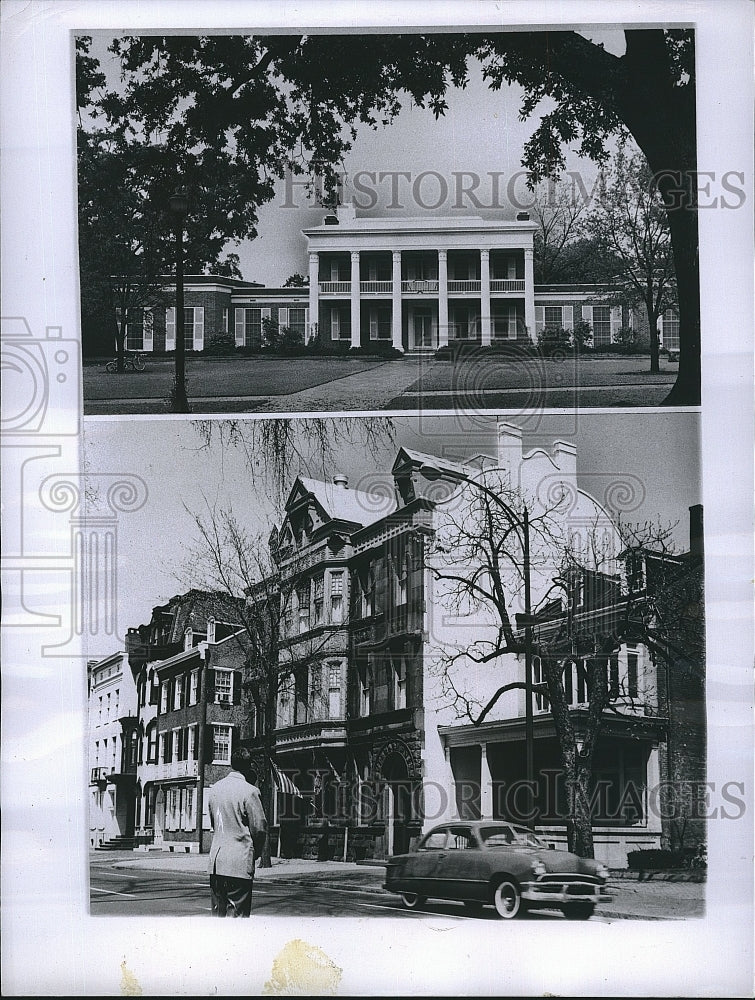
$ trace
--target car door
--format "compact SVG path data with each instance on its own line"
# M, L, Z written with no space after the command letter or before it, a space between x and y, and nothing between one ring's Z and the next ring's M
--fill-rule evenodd
M449 833L445 827L431 832L421 843L412 859L411 865L407 872L408 878L404 880L411 883L408 889L424 896L438 896L437 876L438 866L445 853L445 849Z
M446 846L439 859L436 880L445 897L451 899L485 900L487 896L487 880L484 873L482 852L473 830L463 823L449 827Z

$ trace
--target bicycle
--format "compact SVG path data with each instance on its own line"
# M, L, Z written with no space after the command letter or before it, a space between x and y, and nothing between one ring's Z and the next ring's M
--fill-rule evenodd
M123 367L123 371L144 371L146 367L146 363L142 354L138 352L127 352L124 354ZM108 373L116 373L118 369L118 359L114 358L106 364L105 368Z

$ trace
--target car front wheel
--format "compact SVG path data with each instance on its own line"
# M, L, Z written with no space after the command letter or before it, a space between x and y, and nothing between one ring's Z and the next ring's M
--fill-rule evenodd
M498 914L502 919L512 919L518 916L522 909L521 893L517 885L512 881L508 879L504 879L496 885L493 894L493 903Z
M567 919L580 920L587 920L593 915L595 907L593 903L575 903L564 907L562 912Z
M415 893L402 893L401 897L404 907L410 910L417 910L422 908L425 902L425 898Z

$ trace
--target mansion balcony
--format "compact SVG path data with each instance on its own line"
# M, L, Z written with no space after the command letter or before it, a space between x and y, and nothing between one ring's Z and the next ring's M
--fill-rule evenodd
M275 733L275 748L280 751L337 747L343 747L346 742L346 724L344 719L329 719L307 722L278 729Z
M401 279L401 294L408 295L439 295L440 285L438 278L426 278L424 279ZM445 283L448 296L480 296L482 289L481 279L450 279ZM525 291L525 279L512 278L490 278L489 290L492 295L503 295L510 294L523 295ZM369 280L359 282L359 294L362 298L366 296L391 298L393 293L393 280ZM321 296L326 298L351 297L352 282L349 280L319 281L319 291Z
M195 760L179 760L181 761L159 762L156 766L156 780L162 780L179 779L197 777L198 773L198 762Z

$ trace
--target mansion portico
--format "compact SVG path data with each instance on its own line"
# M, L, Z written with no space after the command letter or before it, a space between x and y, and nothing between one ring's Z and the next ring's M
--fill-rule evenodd
M520 340L535 330L535 294L533 260L533 237L536 227L523 212L516 221L499 222L473 218L356 218L352 205L339 206L338 214L327 216L321 226L304 231L309 251L309 316L331 340L348 341L351 347L359 347L367 340L389 340L395 349L415 351L436 349L458 339L477 339L484 347L496 339Z

